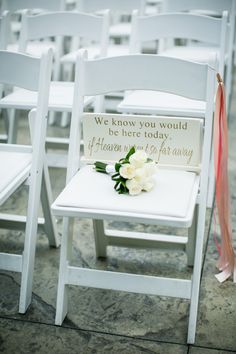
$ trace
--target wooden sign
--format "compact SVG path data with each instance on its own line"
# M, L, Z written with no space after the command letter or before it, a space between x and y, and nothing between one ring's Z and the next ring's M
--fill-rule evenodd
M135 115L83 113L83 129L84 149L85 159L92 162L96 160L114 162L125 156L133 145L137 149L145 150L149 157L156 161L159 165L167 165L186 166L191 169L198 168L200 163L201 155L202 125L202 120L194 118L155 116Z

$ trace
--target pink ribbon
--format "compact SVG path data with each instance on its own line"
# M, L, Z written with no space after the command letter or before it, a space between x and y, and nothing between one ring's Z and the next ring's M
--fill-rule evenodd
M219 259L217 263L217 266L220 271L220 273L216 275L218 281L222 282L228 279L233 274L233 281L236 282L236 258L233 247L232 240L232 231L230 207L230 199L228 177L228 133L225 102L225 94L224 85L219 74L217 74L218 86L216 97L216 103L214 121L214 158L215 166L216 188L216 205L218 212L218 216L221 234L221 243L219 246Z

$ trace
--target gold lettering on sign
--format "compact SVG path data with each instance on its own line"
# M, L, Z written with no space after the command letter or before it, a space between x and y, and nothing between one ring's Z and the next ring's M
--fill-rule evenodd
M131 116L108 114L87 114L84 120L84 126L85 152L88 158L94 159L103 158L108 160L115 155L116 160L123 156L133 146L138 150L143 150L158 163L189 165L199 164L200 152L200 120L196 119L163 117Z

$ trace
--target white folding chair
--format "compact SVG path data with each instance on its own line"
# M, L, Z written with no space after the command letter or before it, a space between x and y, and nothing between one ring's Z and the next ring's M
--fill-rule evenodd
M35 39L44 38L50 36L58 37L59 36L77 36L99 42L100 44L101 55L106 55L108 36L109 13L107 10L102 16L98 16L90 14L86 14L77 12L52 12L31 16L27 14L23 15L20 39L20 51L25 53L28 41ZM60 112L71 112L73 98L74 82L58 81L52 81L50 86L49 103L49 110ZM22 89L17 89L0 101L0 105L8 109L31 109L35 107L37 98L36 94ZM14 121L11 125L14 130L10 135L11 141L15 141L16 125ZM49 142L66 145L65 141L58 138L52 138ZM93 101L93 97L87 97L83 105L88 106Z
M130 42L131 48L131 52L139 52L144 41L170 39L184 39L200 41L207 44L214 45L214 47L203 47L198 54L198 47L194 47L190 53L187 46L180 46L172 52L169 50L163 50L162 55L183 58L194 61L194 52L197 58L195 61L206 62L212 66L224 76L224 61L226 50L227 16L227 12L224 12L222 18L215 18L198 14L182 13L164 13L148 17L140 17L134 10L132 21L133 25L133 29ZM117 107L118 111L125 113L143 113L175 115L177 114L195 117L204 117L205 111L205 106L204 102L196 101L172 94L160 92L135 91L127 94L123 101ZM214 183L213 158L211 172L209 179L209 190L208 207L212 206L214 195Z
M78 93L75 97L72 115L66 186L52 206L53 214L64 217L61 250L56 314L56 324L60 325L67 314L68 296L68 284L133 292L185 298L190 300L190 310L188 343L193 343L195 336L205 222L207 194L207 187L211 142L213 109L215 85L214 70L206 64L193 63L173 58L167 58L155 55L135 55L107 58L96 60L87 60L85 54L78 57L78 71L76 75L83 78L78 88ZM83 97L87 95L100 95L108 92L131 89L145 89L163 91L198 100L204 100L206 105L201 155L200 169L199 175L189 167L182 170L171 164L158 170L156 177L157 183L153 191L134 197L115 193L110 177L96 172L90 162L80 158L80 126L83 119ZM155 242L158 247L166 242L183 250L186 245L186 238L165 235L154 235L123 232L115 234L104 230L103 220L111 220L162 225L173 227L195 228L195 239L192 235L189 241L195 251L192 255L194 259L193 277L189 279L176 279L154 276L138 275L77 267L71 264L72 232L73 218L93 218L97 256L105 256L107 245L154 247ZM84 146L101 153L101 159L110 161L117 160L117 151L121 159L124 155L119 147L124 139L129 146L129 137L123 138L118 133L110 136L111 144L102 138L109 135L108 128L114 129L129 119L125 116L113 114L111 123L105 115L102 133L99 123L92 132L95 142L87 141L84 134ZM137 135L136 142L138 146L145 144L145 139ZM135 119L143 119L139 116L131 116L135 125ZM98 120L96 113L91 115L93 120ZM197 134L193 134L189 140L194 140ZM114 120L119 120L121 124L113 124ZM85 123L89 117L88 113L84 118ZM196 217L194 224L194 209ZM199 119L200 126L203 120Z
M3 0L1 7L1 13L4 11L8 11L12 16L17 14L20 20L23 10L28 10L32 13L37 13L43 11L56 11L63 10L65 5L63 0L54 0L50 1L42 0ZM63 45L59 40L57 44L48 39L48 40L32 43L28 48L28 54L41 56L42 51L51 48L55 51L57 47L61 47ZM15 33L15 37L18 38L21 26L21 21L11 21L11 28L13 33L8 34L9 40L11 34ZM8 51L18 51L18 42L16 39L14 43L8 43Z
M227 11L229 15L228 22L227 35L226 48L225 59L226 77L225 81L226 93L226 101L227 109L229 108L232 89L232 81L233 59L233 47L235 32L235 27L236 1L234 0L176 0L163 0L163 12L197 12L214 16L221 17L223 11ZM186 49L186 53L194 60L196 60L203 55L206 56L206 48L202 47L201 43L194 45L190 43ZM172 50L170 47L169 55L173 54L175 57L175 47ZM193 48L196 46L197 45L197 48Z
M139 53L145 41L168 39L192 39L207 43L213 44L219 49L206 49L203 56L199 55L197 62L206 62L220 72L223 78L224 72L224 58L226 50L227 12L224 13L222 19L218 19L196 14L166 13L158 14L154 16L145 17L139 16L134 10L132 20L132 32L130 44L130 53ZM204 103L183 98L179 96L156 92L134 91L127 95L123 101L117 107L120 112L127 113L131 113L174 114L188 115L200 117L204 115L205 106ZM175 55L170 55L169 51L163 51L161 55L176 57L188 60L194 59L186 52L186 47L181 46L175 51ZM195 52L197 55L198 50L195 46Z
M28 145L6 144L0 144L0 161L1 165L0 182L0 203L1 205L15 192L18 187L27 182L29 186L27 209L27 216L13 215L0 213L0 222L1 228L14 229L25 229L25 237L24 246L22 254L0 253L0 269L13 271L21 273L21 281L19 307L19 313L25 313L31 301L34 263L38 221L42 227L43 226L49 240L49 245L58 247L59 243L55 222L52 216L49 205L51 197L49 177L45 160L44 148L47 123L48 103L48 97L52 63L52 52L49 51L43 55L41 59L26 55L4 51L0 51L0 82L10 85L14 85L34 91L38 93L36 107L38 111L32 111L29 116L31 127L32 146ZM38 213L40 196L44 215L44 220L38 220Z

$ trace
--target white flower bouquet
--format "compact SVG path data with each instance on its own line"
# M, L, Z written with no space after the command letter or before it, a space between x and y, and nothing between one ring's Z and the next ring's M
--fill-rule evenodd
M133 146L125 157L120 159L114 166L98 161L94 163L96 171L102 173L111 174L111 178L115 183L114 188L119 194L123 194L138 195L143 191L150 192L154 186L154 181L152 177L155 172L156 174L156 165L154 161L148 157L146 153L142 150L135 151L135 149Z

